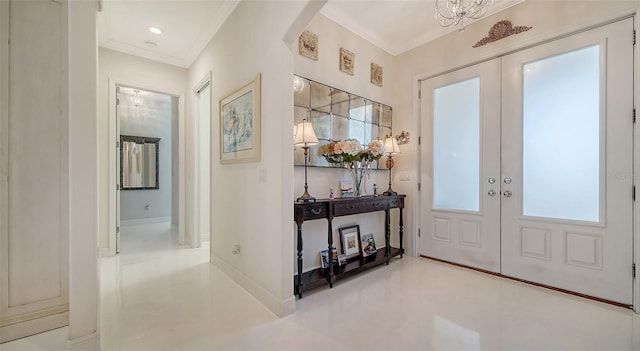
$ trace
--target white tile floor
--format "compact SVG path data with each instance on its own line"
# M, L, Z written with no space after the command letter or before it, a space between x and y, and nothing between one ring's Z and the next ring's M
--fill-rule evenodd
M333 289L324 288L310 292L296 302L296 314L280 320L208 262L208 244L197 250L180 247L166 226L155 225L123 232L122 255L101 260L101 343L104 350L373 350L640 350L640 317L627 310L428 260L408 257L336 284ZM2 350L54 350L64 348L65 330L60 330L2 345Z

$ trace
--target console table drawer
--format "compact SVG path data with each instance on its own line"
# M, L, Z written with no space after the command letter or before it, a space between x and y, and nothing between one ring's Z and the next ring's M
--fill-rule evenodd
M337 216L352 214L361 213L363 210L363 204L361 203L356 203L352 202L350 203L336 203L334 206L334 215Z
M304 207L303 208L303 215L305 220L325 218L327 218L327 207L325 203L319 203L315 204L311 204Z
M383 199L375 201L370 201L365 204L365 207L367 211L377 211L386 210L388 201L386 199Z
M389 208L399 208L402 203L402 199L396 198L389 200Z

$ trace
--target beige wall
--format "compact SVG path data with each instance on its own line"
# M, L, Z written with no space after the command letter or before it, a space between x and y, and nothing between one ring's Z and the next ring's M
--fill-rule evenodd
M211 176L211 256L214 263L275 313L282 316L293 312L293 236L291 224L293 220L293 158L291 142L291 133L293 121L293 97L291 93L293 62L290 43L282 39L296 37L310 18L307 13L316 14L317 4L297 1L267 2L242 1L189 69L189 86L194 87L208 72L212 71ZM253 79L257 74L261 74L261 162L220 165L219 112L218 101ZM241 253L235 256L231 251L236 244L241 245ZM189 127L196 124L188 120ZM196 133L189 129L190 136Z
M396 76L393 56L326 17L318 13L305 29L318 35L318 61L313 60L298 54L298 40L295 41L293 50L294 70L297 75L394 107L392 87ZM320 250L327 249L327 223L323 220L305 222L304 229L303 272L320 266ZM334 232L333 237L334 246L340 251L339 236L339 228L350 225L359 224L362 234L373 233L378 247L384 246L384 212L337 218L333 221ZM338 193L340 179L351 179L346 170L310 167L308 171L308 182L310 195L319 198L327 198L331 187ZM373 170L366 184L367 194L372 194L372 186L376 183L380 194L388 188L388 172L384 170ZM341 46L355 54L354 76L338 70L339 54ZM295 177L293 200L304 193L304 167L294 167ZM383 87L370 83L370 66L372 62L383 67ZM396 121L404 117L394 111L393 122L393 132L397 133ZM392 244L397 246L396 226L392 226ZM295 233L297 227L291 222L291 234Z

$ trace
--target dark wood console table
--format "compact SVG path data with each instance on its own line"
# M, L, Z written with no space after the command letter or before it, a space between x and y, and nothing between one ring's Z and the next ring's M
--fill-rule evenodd
M337 199L322 199L315 202L298 202L294 204L294 219L297 225L297 252L298 274L294 281L294 294L301 298L302 292L328 283L332 289L335 281L349 276L384 263L388 265L391 258L397 256L402 257L404 252L403 245L403 212L405 195L396 195L394 196L367 196L355 198ZM345 265L334 268L333 259L329 259L329 268L319 268L303 273L303 261L302 256L303 246L302 225L306 220L326 219L328 223L328 247L330 253L333 246L333 234L332 221L334 217L344 216L372 212L385 211L385 247L383 256L378 252L375 256L351 262ZM399 248L393 248L390 244L390 210L394 208L399 208Z

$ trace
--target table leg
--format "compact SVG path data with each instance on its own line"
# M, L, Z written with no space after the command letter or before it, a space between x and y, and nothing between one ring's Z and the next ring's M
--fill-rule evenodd
M327 278L331 289L332 287L333 289L333 284L335 280L335 278L333 268L333 256L332 252L333 242L332 221L330 219L328 222L328 251L329 269L329 273Z
M386 248L385 246L386 265L388 265L390 260L390 229L390 209L386 209L385 212L385 242Z
M401 259L403 256L404 251L403 244L403 206L402 206L398 209L400 210L399 215L399 236L400 254Z
M300 222L297 226L298 231L297 232L298 236L297 239L298 240L297 247L297 254L298 272L297 283L298 297L302 299L302 280L303 260L303 256L302 252L303 250L302 225Z

